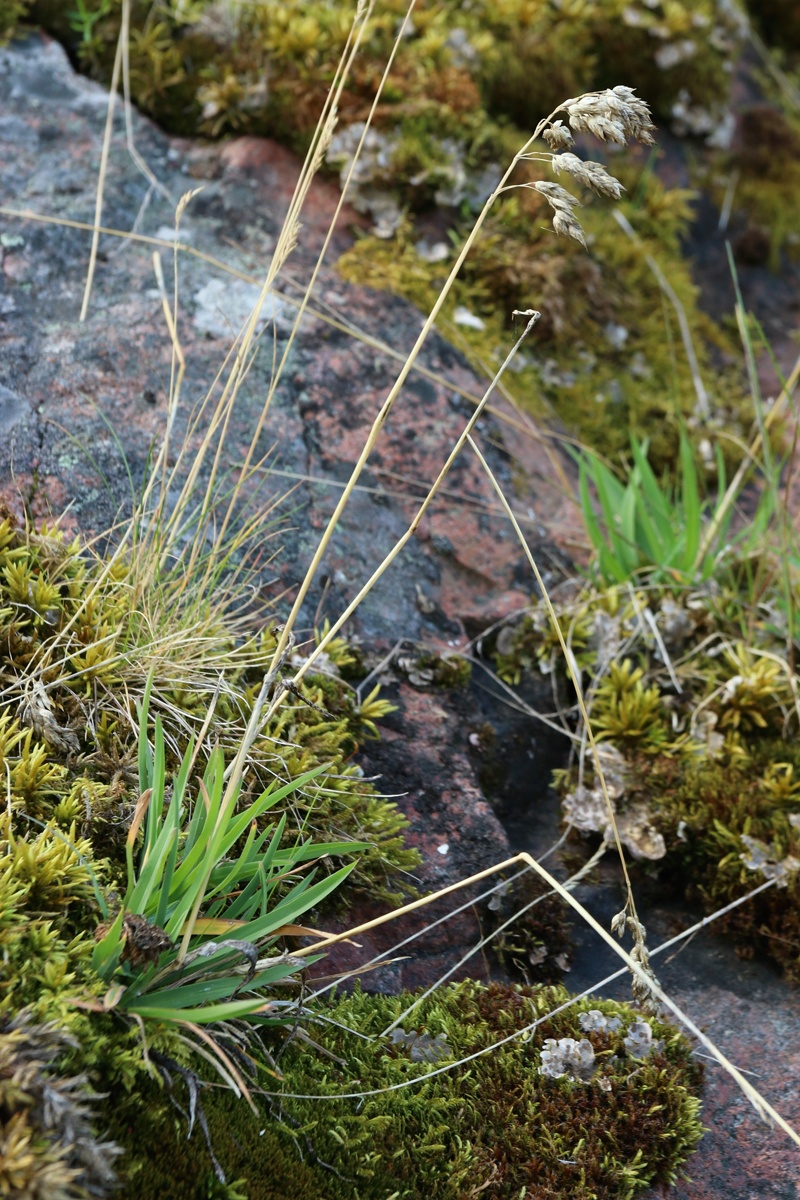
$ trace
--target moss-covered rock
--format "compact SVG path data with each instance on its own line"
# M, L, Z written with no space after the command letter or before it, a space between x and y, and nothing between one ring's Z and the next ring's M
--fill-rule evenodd
M755 576L741 564L700 589L587 588L571 601L556 605L558 620L582 672L589 715L621 840L633 857L659 872L667 885L714 912L773 877L778 885L720 923L735 932L741 947L758 947L779 962L791 979L799 978L797 894L800 886L800 760L795 745L798 718L796 640L790 637L793 601L762 561ZM574 706L574 694L550 620L542 604L515 627L500 634L496 659L498 671L509 683L518 683L529 672L553 672L564 709ZM580 771L574 763L556 776L565 818L581 833L603 833L609 824L607 802L588 753Z
M403 1015L416 996L382 997L356 993L337 1002L313 1032L329 1055L310 1055L305 1048L290 1046L280 1060L284 1083L277 1103L288 1140L298 1129L319 1158L333 1166L326 1195L351 1200L384 1197L463 1197L468 1187L480 1187L487 1197L517 1197L526 1189L540 1197L629 1198L649 1185L672 1180L700 1137L697 1094L701 1076L687 1040L659 1020L644 1021L628 1005L585 999L553 1016L546 1015L569 1000L563 989L465 983L440 989ZM635 1060L637 1029L653 1048ZM305 1094L329 1097L314 1102Z
M439 989L399 1024L403 1012L420 994L385 997L356 992L320 1009L310 1029L316 1046L291 1040L278 1054L282 1085L270 1080L263 1086L273 1097L268 1108L255 1088L256 1115L224 1089L204 1089L201 1100L215 1157L236 1191L254 1200L301 1196L322 1200L431 1196L461 1198L467 1186L480 1185L489 1198L516 1197L524 1187L543 1197L626 1200L652 1183L672 1181L701 1136L698 1097L702 1073L685 1038L661 1021L643 1018L627 1004L585 999L550 1018L547 1014L570 999L563 989L465 983ZM112 1116L111 1133L127 1152L122 1164L132 1191L144 1200L168 1193L178 1198L232 1195L215 1182L211 1157L198 1129L187 1143L182 1118L170 1115L163 1094L145 1092L134 1110L129 1101ZM446 1069L454 1059L471 1055L471 1063ZM367 1093L365 1097L340 1098L342 1092ZM398 1021L394 1035L383 1031Z
M751 418L740 381L713 368L715 354L735 352L732 339L698 308L698 291L679 246L691 216L689 193L665 190L652 173L632 164L614 169L627 183L632 199L619 206L635 235L623 233L604 204L588 205L580 214L589 242L589 251L554 235L543 223L548 205L538 193L529 191L498 201L443 308L438 327L481 368L500 366L512 339L512 312L533 306L542 311L542 319L505 376L504 384L522 406L567 428L585 442L612 456L627 450L631 435L650 438L650 453L657 470L676 461L681 419L707 433L717 427L746 431ZM433 304L448 272L450 253L436 263L408 224L390 241L373 236L362 237L338 262L345 278L396 292L426 310ZM693 342L708 397L708 420L700 407L692 369L685 353L676 309L659 284L658 270L666 277L693 332ZM467 234L464 225L457 227L456 241Z

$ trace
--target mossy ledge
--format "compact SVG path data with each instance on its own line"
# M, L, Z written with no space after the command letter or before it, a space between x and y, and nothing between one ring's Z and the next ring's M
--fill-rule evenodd
M702 1075L687 1039L661 1020L647 1017L652 1041L647 1041L643 1017L628 1004L585 998L550 1018L545 1014L570 1000L565 989L467 983L446 986L419 1004L393 1037L383 1034L420 995L380 996L357 991L319 1009L308 1028L318 1048L293 1040L276 1052L282 1083L269 1078L262 1086L274 1095L267 1111L257 1093L258 1117L217 1087L202 1096L212 1144L226 1174L250 1200L302 1196L324 1200L416 1200L421 1196L460 1200L475 1189L489 1200L534 1196L541 1200L628 1200L649 1186L672 1183L702 1134L698 1098ZM134 1126L125 1112L114 1118L112 1133L128 1147L128 1185L139 1200L225 1195L213 1181L210 1159L197 1132L188 1144L179 1119L144 1119ZM584 1043L582 1075L547 1076L540 1068L558 1072L558 1054L575 1053L561 1039ZM472 1055L472 1061L442 1072L449 1062ZM365 1092L364 1100L339 1096Z
M659 1021L649 1021L647 1053L635 1058L640 1017L630 1006L582 1001L552 1018L545 1014L570 1000L562 989L462 984L440 990L419 1004L399 1044L378 1035L416 997L372 997L359 991L302 1016L312 1043L270 1032L246 1045L255 1080L256 1114L207 1071L200 1099L210 1138L186 1140L186 1121L172 1105L182 1084L205 1068L175 1025L152 1018L143 1031L103 1005L107 987L91 965L99 892L119 888L124 869L124 841L136 795L136 727L130 705L148 673L146 618L133 565L117 557L113 569L52 528L35 530L5 514L0 523L0 674L3 685L0 750L11 798L0 832L0 1115L7 1159L31 1196L47 1200L112 1195L114 1175L140 1200L158 1197L346 1198L431 1195L460 1198L466 1180L481 1177L487 1197L516 1197L525 1186L543 1197L571 1194L578 1200L626 1200L648 1184L671 1181L699 1139L699 1072L686 1039ZM389 901L397 867L416 861L402 843L402 818L347 765L358 738L374 731L375 699L355 710L337 672L308 680L289 721L257 744L253 769L278 770L274 738L282 738L281 771L298 772L321 759L330 764L326 787L334 807L310 813L307 828L320 832L373 825L374 858L364 855L360 887ZM268 629L244 651L222 621L213 642L229 671L219 713L219 738L233 745L250 708L255 678L274 641ZM187 731L202 715L202 692L171 688L172 666L165 660L153 686L174 758ZM578 1048L586 1078L542 1076L546 1038ZM412 1057L415 1043L445 1061L479 1053L471 1063L399 1090L382 1091L430 1068ZM63 1095L75 1109L70 1129L51 1121L42 1090ZM354 665L344 642L328 646L329 665L344 673ZM344 1087L379 1091L362 1105L338 1099ZM154 1081L153 1063L176 1084L174 1098ZM615 1020L587 1028L580 1017L593 1009ZM331 1099L317 1103L292 1097L323 1092ZM339 709L331 721L318 708ZM514 1036L542 1016L534 1031Z

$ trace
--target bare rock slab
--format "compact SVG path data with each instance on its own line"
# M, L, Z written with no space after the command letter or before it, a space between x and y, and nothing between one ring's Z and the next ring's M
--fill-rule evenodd
M131 485L139 487L150 448L164 433L172 350L152 259L156 252L171 297L175 210L182 194L199 187L180 222L180 239L197 253L180 252L178 333L187 362L177 434L190 409L204 397L259 293L301 165L294 155L270 140L250 137L210 146L170 139L136 112L129 118L133 141L150 174L143 174L129 150L120 99L103 195L102 227L158 240L138 243L103 233L87 319L79 321L91 241L91 226L108 97L100 87L75 75L61 48L39 35L0 49L0 383L3 387L0 483L8 500L18 496L35 512L69 510L69 520L86 531L100 531L131 505ZM403 359L421 329L422 315L402 301L347 284L326 264L294 341L257 448L271 463L263 491L265 501L291 491L275 541L282 547L264 583L267 595L288 597L296 586ZM443 493L400 560L362 605L353 627L372 640L391 641L400 636L453 640L527 600L532 584L514 536L476 459L467 451L457 459ZM411 373L331 545L306 614L306 623L340 612L402 533L473 408L455 389L480 397L484 387L450 346L433 334L419 362L436 377ZM228 468L241 461L261 413L275 363L285 350L303 287L310 276L340 195L332 183L316 180L303 210L300 238L264 308L259 352L236 403L226 445ZM479 431L493 470L507 487L536 544L568 514L541 444L496 413L483 419ZM361 218L345 205L329 251L330 263L348 245ZM525 442L523 469L516 469L519 442ZM68 223L24 219L23 212Z

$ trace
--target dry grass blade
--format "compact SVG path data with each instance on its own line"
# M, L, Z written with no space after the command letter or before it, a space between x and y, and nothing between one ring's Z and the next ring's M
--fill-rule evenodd
M101 223L104 191L113 127L114 112L126 37L126 20L124 16L118 39L110 84L106 119L101 154L96 193L94 227L88 269L80 315L80 322L85 321L88 311L97 257L99 241L98 229ZM129 12L130 0L123 0L123 13Z

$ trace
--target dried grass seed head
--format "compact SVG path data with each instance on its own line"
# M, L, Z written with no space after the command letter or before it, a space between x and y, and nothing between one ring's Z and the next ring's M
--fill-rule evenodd
M574 208L580 206L580 202L570 193L558 184L544 181L538 181L532 184L533 189L543 195L554 210L553 227L556 234L570 237L578 241L586 248L586 243L584 233L573 212Z
M555 210L560 210L568 212L572 212L574 208L580 206L580 202L570 193L558 184L545 181L538 181L533 184L534 189L544 196Z
M589 188L597 194L614 199L620 199L625 189L617 179L610 175L604 166L597 162L581 160L577 155L569 152L553 155L552 164L553 168L556 172L565 171L581 184Z
M571 132L563 123L561 119L557 119L549 125L542 134L542 138L554 152L561 150L566 149L574 144L574 140Z
M553 220L553 227L556 234L563 236L568 236L579 242L586 249L587 245L582 227L574 217L571 212L559 209L554 213Z
M648 145L655 143L651 132L655 127L652 122L649 108L645 101L636 96L631 88L619 85L614 88L592 93L568 100L560 107L567 112L569 123L575 132L590 132L603 141L624 144L632 138Z

